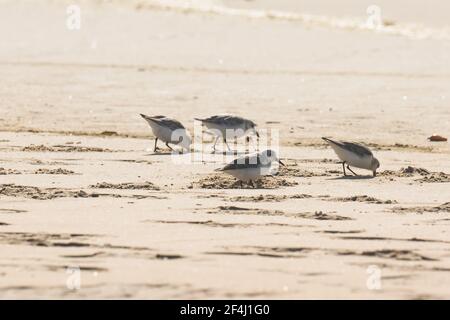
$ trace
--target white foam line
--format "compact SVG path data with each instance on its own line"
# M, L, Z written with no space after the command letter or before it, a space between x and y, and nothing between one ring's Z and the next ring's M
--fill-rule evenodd
M440 29L427 27L417 24L381 25L375 28L368 25L366 20L361 18L339 18L320 15L316 15L278 11L274 10L255 10L232 8L221 5L214 1L204 1L156 0L147 0L138 2L140 7L185 12L192 12L242 17L254 19L267 19L298 22L308 26L317 26L331 28L350 30L364 30L382 34L402 36L412 39L425 39L450 40L450 28L444 28Z

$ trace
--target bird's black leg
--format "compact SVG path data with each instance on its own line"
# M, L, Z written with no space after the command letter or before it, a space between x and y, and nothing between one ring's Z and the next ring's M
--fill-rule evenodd
M345 168L345 162L342 162L343 172L344 172L344 176L347 176Z
M228 144L225 137L224 136L223 140L226 145L228 149L228 151L231 151L231 149Z
M169 146L168 142L166 142L166 146L172 151L174 150Z
M354 176L359 176L348 166L350 165L347 165L347 169L352 172Z
M248 136L244 139L246 139L245 149L246 153L249 153L250 139L251 141L250 136ZM237 151L237 143L235 143L235 148Z
M156 152L158 148L157 149L157 144L158 138L155 139L154 152Z
M216 149L216 145L219 138L219 136L217 136L214 143L213 148L212 154L213 153L215 153Z
M251 187L254 188L255 188L255 186L252 180L249 180L249 185L253 186Z

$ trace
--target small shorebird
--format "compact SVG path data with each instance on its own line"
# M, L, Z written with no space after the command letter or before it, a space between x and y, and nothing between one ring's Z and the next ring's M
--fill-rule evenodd
M275 151L271 150L265 150L255 155L243 157L236 159L232 162L228 164L224 167L216 170L229 174L241 181L242 186L242 181L249 182L253 187L253 180L256 180L263 176L268 175L272 175L274 172L272 165L275 160L284 166L284 164L278 158Z
M370 149L360 144L348 142L342 142L334 141L330 139L326 138L321 138L324 140L331 146L342 162L343 170L345 176L347 176L345 169L345 165L347 164L347 169L352 172L356 176L357 174L349 167L351 166L363 169L372 170L374 178L376 175L376 170L380 167L380 163L373 155Z
M259 134L256 129L256 125L253 121L240 117L236 116L224 115L217 115L207 118L203 119L195 118L195 120L200 121L210 130L211 130L216 137L213 147L214 152L216 149L216 145L219 138L222 137L223 141L226 145L229 151L231 150L227 142L227 138L231 138L235 139L243 136L249 133L254 133L259 139Z
M191 143L191 138L189 134L184 127L179 121L162 116L147 116L143 114L139 114L148 122L152 130L152 131L156 138L155 141L154 152L158 151L157 145L158 139L162 140L170 150L174 151L169 145L169 143L179 145L184 149L189 150Z

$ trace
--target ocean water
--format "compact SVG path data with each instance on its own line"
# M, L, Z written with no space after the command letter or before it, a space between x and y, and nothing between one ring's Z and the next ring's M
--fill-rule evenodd
M432 0L425 6L423 1L413 0L381 1L377 4L363 0L319 0L315 1L307 0L136 0L135 5L142 9L175 11L186 13L197 13L230 16L236 16L249 19L259 19L276 20L300 24L309 27L317 27L349 30L347 31L359 30L414 39L430 39L450 41L450 0ZM431 13L425 9L431 7Z

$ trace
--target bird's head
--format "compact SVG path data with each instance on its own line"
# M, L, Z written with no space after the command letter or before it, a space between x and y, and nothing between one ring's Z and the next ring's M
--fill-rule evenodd
M372 160L371 167L373 174L374 178L376 176L376 172L379 167L380 167L380 163L377 158L374 157Z
M245 124L245 131L250 131L254 133L257 137L258 138L259 138L259 134L256 128L257 127L256 123L250 120L247 120Z
M284 163L278 158L277 153L273 150L269 150L271 149L263 151L260 154L260 159L263 164L269 164L274 161L276 161L280 163L280 164L284 166Z
M173 141L178 145L187 151L190 151L190 147L192 143L192 140L190 135L188 131L183 129L178 129L180 130L175 130L172 134L172 138L171 140Z

